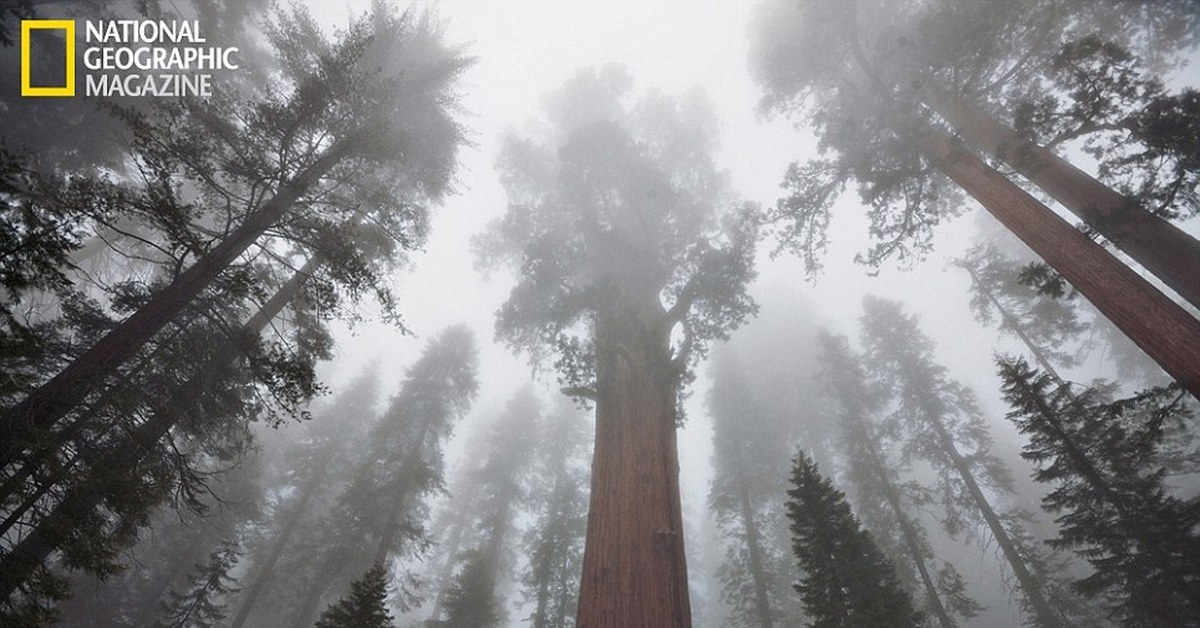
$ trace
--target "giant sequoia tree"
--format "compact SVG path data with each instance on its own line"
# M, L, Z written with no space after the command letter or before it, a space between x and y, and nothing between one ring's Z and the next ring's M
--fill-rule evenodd
M1081 217L1092 228L1133 257L1184 297L1200 303L1200 243L1132 199L1122 196L1038 146L1031 146L970 102L995 90L1010 95L1014 85L1049 85L1035 96L1073 89L1051 72L1056 54L1107 20L1116 36L1133 39L1139 32L1133 10L1095 11L1082 4L1029 1L995 6L989 3L767 3L755 52L755 68L768 93L763 106L790 115L807 109L828 157L791 167L785 184L792 193L780 201L777 213L785 243L806 255L811 268L817 266L833 201L849 182L857 181L863 202L869 206L875 245L865 259L874 266L888 258L920 256L929 246L932 226L956 212L954 184L972 196L1059 272L1154 360L1195 394L1200 396L1200 323L1117 259L981 159L951 133L957 129L972 142L995 152ZM1186 170L1190 168L1186 143L1169 143L1135 129L1135 142L1149 142L1145 161L1170 154ZM1186 120L1179 106L1163 106L1162 126L1177 126ZM1080 101L1104 109L1114 98L1088 97L1074 90ZM1169 8L1183 19L1195 19L1193 11L1181 3ZM1076 123L1071 129L1084 136L1094 127ZM1188 211L1189 194L1172 196ZM1103 85L1094 72L1081 84ZM1017 109L1011 97L1001 105Z
M689 626L690 618L680 505L675 434L680 388L689 379L690 364L707 342L740 323L755 308L743 290L752 273L754 227L745 210L735 210L723 178L711 162L713 123L702 96L694 93L680 100L654 93L631 107L625 104L630 81L620 68L581 71L551 99L549 138L507 140L499 167L510 199L507 214L480 243L485 262L510 264L521 272L520 281L499 313L498 335L514 347L554 361L562 382L572 391L596 400L596 440L578 625L587 628L640 625Z

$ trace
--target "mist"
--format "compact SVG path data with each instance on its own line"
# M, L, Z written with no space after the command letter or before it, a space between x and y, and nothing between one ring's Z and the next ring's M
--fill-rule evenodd
M1191 3L908 1L481 2L91 2L8 2L0 11L0 328L3 524L0 534L0 624L19 626L333 627L798 626L1200 626L1200 449L1200 178L1196 142L1200 11ZM237 67L140 70L211 82L211 95L28 96L58 80L66 27L33 19L75 21L74 53L146 42L84 41L85 23L140 19L199 29L203 45L237 58ZM65 76L83 86L95 70L80 64Z

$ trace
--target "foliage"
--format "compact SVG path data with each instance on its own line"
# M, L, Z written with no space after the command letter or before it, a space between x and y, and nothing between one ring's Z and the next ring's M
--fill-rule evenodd
M1166 445L1171 434L1185 433L1194 420L1182 393L1174 387L1154 388L1124 399L1114 399L1108 386L1076 390L1027 365L1022 359L1000 359L999 366L1005 397L1012 409L1008 416L1029 439L1021 455L1037 464L1036 479L1054 486L1044 500L1045 508L1057 514L1061 530L1053 545L1072 549L1091 563L1095 571L1078 582L1078 589L1090 597L1103 599L1124 626L1196 625L1200 604L1195 585L1200 579L1200 559L1196 532L1200 519L1194 503L1172 495L1166 479L1174 465Z
M316 624L314 628L390 628L394 625L385 605L387 594L387 572L382 565L376 564L359 579L352 583L349 594L326 610Z
M921 625L921 616L914 608L909 594L901 588L893 567L853 516L843 494L818 472L816 465L804 452L798 452L792 472L787 511L793 537L793 549L803 576L795 587L801 594L814 628L847 628L859 626L891 626L916 628Z
M1158 74L1177 64L1199 40L1187 27L1200 19L1188 2L1157 3L1152 10L1135 4L1036 0L1005 2L895 2L879 0L793 2L773 0L761 7L754 26L751 67L764 91L762 110L809 121L817 136L821 157L792 165L783 183L787 193L769 216L782 246L800 254L812 274L820 269L832 207L840 193L853 183L868 212L871 247L856 259L875 270L891 258L904 265L929 254L935 226L962 211L955 187L934 171L920 153L920 129L941 124L928 105L930 91L945 90L976 105L989 114L1052 146L1076 139L1099 159L1101 179L1114 189L1131 195L1152 211L1172 218L1195 213L1195 149L1187 134L1194 97L1190 89L1172 95L1163 88Z
M164 606L164 619L157 624L157 628L211 628L221 624L225 617L225 598L237 590L234 586L235 581L229 574L235 565L241 553L236 543L228 541L210 555L207 564L197 565L197 572L189 577L187 590L181 591L171 591L169 600Z
M647 326L682 327L682 340L674 350L681 376L710 339L719 338L755 311L743 288L752 276L755 223L752 207L734 208L723 176L709 157L714 146L712 114L703 96L693 91L680 100L653 93L631 107L625 104L630 80L623 68L613 66L580 72L547 101L551 137L541 141L511 137L505 143L498 168L509 197L508 213L476 242L481 266L507 264L520 271L519 282L498 314L497 335L511 346L530 353L538 362L552 362L566 386L585 389L593 387L596 344L591 330L598 318L618 316L626 311L643 312L659 321Z

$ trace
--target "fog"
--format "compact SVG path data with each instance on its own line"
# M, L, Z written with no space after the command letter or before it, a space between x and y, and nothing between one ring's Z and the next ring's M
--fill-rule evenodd
M801 561L795 511L785 508L797 451L811 456L895 574L856 599L891 599L895 626L1194 626L1196 565L1198 307L1189 291L1025 171L1020 151L980 147L910 77L949 82L1031 145L1044 144L1100 182L1179 228L1186 251L1200 236L1194 126L1198 11L1187 2L1105 11L1077 2L1028 1L1028 16L1053 13L1057 21L1039 32L1032 18L977 2L858 2L854 46L839 44L838 3L442 0L388 13L387 2L299 2L273 17L267 3L187 1L152 3L15 3L0 14L14 40L19 18L197 20L215 45L239 45L245 70L224 73L207 105L171 108L165 99L27 99L16 92L19 45L1 49L5 161L4 357L4 568L14 563L0 621L32 626L550 626L601 625L808 626L825 612L799 589L864 577ZM225 240L344 141L349 155L295 196L305 209L276 219L137 345L58 389L49 388ZM1068 229L1082 254L1044 233L1022 233L952 171L966 152ZM1140 585L1129 577L1147 561L1097 533L1068 529L1058 517L1075 511L1173 555ZM1041 372L1039 406L1000 373L1003 358L1029 355L1038 343L1061 358ZM812 183L788 168L822 160L840 177L823 230ZM983 243L1012 271L984 287L957 263ZM1055 260L1106 257L1130 275L1091 281ZM321 280L257 327L252 325L294 274ZM954 135L950 164L939 162L923 128ZM1119 95L1089 109L1069 105L1095 95L1077 86L1090 80ZM813 273L793 236L824 238ZM864 262L892 236L912 254ZM1061 411L1054 437L1039 431L1036 407ZM885 218L921 206L900 237ZM380 597L391 624L355 614ZM1067 47L1095 34L1128 48ZM1097 447L1090 463L1071 457L1072 443ZM1064 294L1036 290L1044 277L1066 281ZM142 432L166 414L170 426L146 442ZM1145 613L1152 592L1165 600L1161 617ZM1097 566L1080 550L1094 547L1112 563ZM371 31L355 48L328 43ZM1062 486L1084 494L1051 503ZM620 236L613 249L590 229ZM1034 474L1059 460L1059 476ZM1090 594L1070 584L1091 576Z

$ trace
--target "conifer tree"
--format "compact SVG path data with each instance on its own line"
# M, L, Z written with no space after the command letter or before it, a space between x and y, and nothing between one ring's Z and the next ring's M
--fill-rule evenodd
M803 577L794 587L801 594L814 628L855 628L867 626L882 628L919 628L922 616L914 608L910 595L900 587L893 565L888 561L853 515L843 493L819 473L815 463L802 451L797 454L792 472L787 511L793 538L793 549Z
M863 301L862 337L871 372L892 391L896 401L893 415L906 432L904 454L928 461L937 472L937 493L946 514L942 525L953 535L970 522L985 528L995 541L1006 564L1015 575L1024 609L1037 625L1048 628L1066 625L1069 621L1063 614L1068 605L1051 602L1045 570L1045 557L1033 547L1019 519L995 508L991 494L1012 492L1009 470L991 451L992 440L971 390L949 377L946 369L934 362L932 341L920 331L916 318L903 313L900 304L868 296Z
M574 625L586 522L589 438L587 417L571 402L563 397L544 424L528 495L530 514L536 518L524 535L523 548L529 561L520 577L524 601L532 604L533 610L527 618L532 628L569 628Z
M350 585L350 591L346 596L329 607L315 624L315 628L393 628L392 618L385 605L387 596L387 571L381 564L376 564L361 577Z
M367 445L354 466L351 477L325 517L312 529L311 546L297 555L291 568L301 575L300 597L289 611L293 625L307 625L315 619L322 602L346 587L353 574L396 556L412 556L422 552L427 537L428 497L444 489L442 444L450 437L458 420L469 410L477 390L477 351L473 333L463 325L452 325L430 340L417 361L407 370L400 392L393 399L381 420L372 428ZM415 601L415 594L406 576L396 598L402 609Z
M891 444L895 428L882 422L887 400L887 393L868 377L861 358L851 347L847 338L823 332L819 336L823 369L819 378L828 385L827 394L834 400L836 422L840 427L840 448L846 461L846 476L854 489L859 516L875 536L876 541L901 568L900 576L907 587L921 587L926 616L943 628L957 627L959 619L969 620L981 611L982 607L966 593L962 577L952 564L944 562L939 566L930 543L926 529L915 514L925 499L922 487L903 481L902 474L910 471L910 466L900 457L887 455L887 451L897 449Z
M790 579L789 553L776 530L785 526L779 495L785 488L785 475L788 464L788 439L749 388L743 366L731 350L724 348L714 356L712 372L713 382L707 401L714 427L713 448L714 475L708 501L726 543L726 557L718 573L722 584L721 594L729 610L728 625L768 628L787 623L785 609Z
M505 263L521 270L521 280L499 313L498 336L517 349L554 364L569 392L596 400L596 440L578 621L582 625L691 625L678 476L676 429L679 421L679 393L692 376L691 367L709 342L736 327L756 309L744 289L753 274L753 248L757 233L754 207L735 203L711 158L714 125L704 98L696 92L681 100L654 94L632 108L623 99L632 81L622 69L583 70L550 100L549 141L509 140L500 163L509 201L507 214L480 243L480 252L489 264Z
M1164 445L1168 433L1185 431L1193 418L1178 387L1160 387L1115 400L1110 385L1078 391L1018 359L1001 359L999 363L1005 397L1012 408L1009 417L1029 439L1022 455L1037 465L1036 479L1054 487L1044 500L1045 508L1059 516L1060 534L1051 544L1072 549L1091 563L1095 571L1077 583L1084 595L1103 600L1125 627L1200 626L1200 510L1195 499L1185 500L1173 495L1165 478L1172 469Z
M169 601L164 605L164 617L155 628L212 628L221 625L226 616L227 597L237 590L230 572L236 564L241 552L236 543L228 541L211 554L206 564L197 565L197 571L188 578L188 586L184 590L171 592Z

